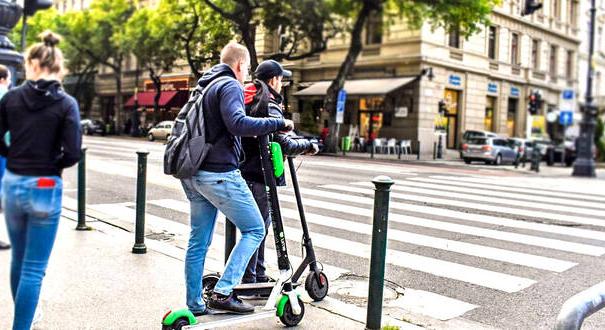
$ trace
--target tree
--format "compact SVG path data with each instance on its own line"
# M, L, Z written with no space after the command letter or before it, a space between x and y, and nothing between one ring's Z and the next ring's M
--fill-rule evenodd
M162 4L170 14L174 23L174 27L178 32L173 42L177 42L176 47L183 50L188 64L193 74L199 79L202 74L202 70L207 64L218 61L221 48L233 38L233 34L230 23L224 19L217 13L202 2L198 0L164 0Z
M137 61L137 66L148 72L149 76L153 83L156 93L154 97L154 115L156 123L161 120L161 115L159 106L159 102L161 95L161 77L163 73L171 70L180 56L182 52L174 45L174 41L180 33L175 20L176 15L165 1L162 1L157 9L145 8L138 10L128 21L126 25L124 34L126 49L136 57Z
M114 105L115 120L116 128L122 127L122 81L123 61L127 53L127 49L124 34L126 23L135 11L134 0L97 0L92 3L90 8L71 16L68 25L70 29L68 35L74 48L92 62L100 64L111 69L116 85L116 93Z
M435 28L442 27L449 31L456 30L463 36L467 37L475 33L488 23L488 16L499 0L354 0L336 1L335 13L345 17L354 17L353 24L350 28L350 42L347 54L339 69L338 73L328 89L324 107L330 112L330 131L335 133L336 104L338 93L343 87L347 76L351 74L357 59L364 46L361 39L364 26L372 13L381 13L389 18L402 17L411 27L420 28L425 21ZM337 134L331 134L327 147L329 151L336 151L338 140Z
M280 43L278 52L266 57L281 60L297 60L312 56L326 49L328 40L337 33L337 26L330 16L331 11L331 2L323 0L301 0L283 1L261 0L203 0L206 4L225 19L231 22L249 51L251 59L251 69L255 70L258 65L257 51L255 43L256 39L256 29L261 23L270 31L277 31L280 35Z

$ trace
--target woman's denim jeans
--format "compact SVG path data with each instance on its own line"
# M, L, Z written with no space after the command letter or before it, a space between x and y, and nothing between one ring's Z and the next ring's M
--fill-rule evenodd
M202 291L202 279L205 257L211 242L217 215L218 209L241 231L241 238L232 251L221 278L214 288L214 292L225 295L229 295L235 286L240 283L251 256L254 254L265 235L264 221L251 192L241 175L239 170L229 172L219 173L200 171L190 179L181 180L182 184L191 206L191 230L185 263L185 273L187 289L187 305L191 311L202 311L206 308L201 297Z
M10 281L12 295L14 302L14 315L13 330L29 330L31 325L38 302L42 281L45 273L56 236L61 211L62 191L62 181L60 177L37 177L16 175L7 170L2 182L2 202L4 209L9 238L12 245L12 255Z

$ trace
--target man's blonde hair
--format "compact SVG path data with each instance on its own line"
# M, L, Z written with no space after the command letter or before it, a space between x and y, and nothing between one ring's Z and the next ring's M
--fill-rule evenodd
M234 41L232 41L225 46L221 51L220 58L221 63L226 64L230 66L236 66L238 62L243 60L249 63L250 61L250 56L247 48L240 44Z

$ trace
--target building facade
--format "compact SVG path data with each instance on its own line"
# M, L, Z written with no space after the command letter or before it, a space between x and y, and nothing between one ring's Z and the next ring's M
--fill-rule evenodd
M422 142L424 152L429 152L438 132L446 133L447 148L459 148L462 135L466 130L487 130L510 136L525 137L533 123L529 122L527 107L529 94L534 91L539 92L545 101L535 126L544 126L540 121L547 112L557 111L563 90L578 90L577 57L580 43L578 14L579 3L572 0L544 0L544 9L529 16L521 17L523 1L506 0L492 11L491 24L480 32L466 39L460 37L456 32L448 33L442 29L433 29L428 23L418 30L409 29L404 21L399 21L380 32L381 17L371 19L366 27L364 49L356 64L351 81L367 79L383 79L386 85L398 78L411 77L408 83L393 90L385 90L384 95L366 95L363 90L348 94L343 134L368 138L378 137L417 140ZM312 93L304 91L312 89L315 82L333 79L347 50L347 40L333 40L328 50L316 57L294 63L291 68L296 72L295 79L293 96L300 101L293 104L292 111L299 113L295 118L317 118L321 122L326 115L321 107L319 92ZM447 110L442 116L439 111L439 101L445 102ZM313 116L304 116L305 111L314 111ZM423 70L430 74L421 76ZM376 80L367 80L374 85Z

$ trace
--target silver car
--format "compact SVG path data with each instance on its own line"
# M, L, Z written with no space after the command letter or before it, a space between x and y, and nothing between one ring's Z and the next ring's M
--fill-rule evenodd
M504 163L514 163L517 157L517 153L505 138L491 137L484 138L471 138L467 140L467 142L462 145L462 157L465 163L469 164L473 161L482 161L487 164L500 165Z

